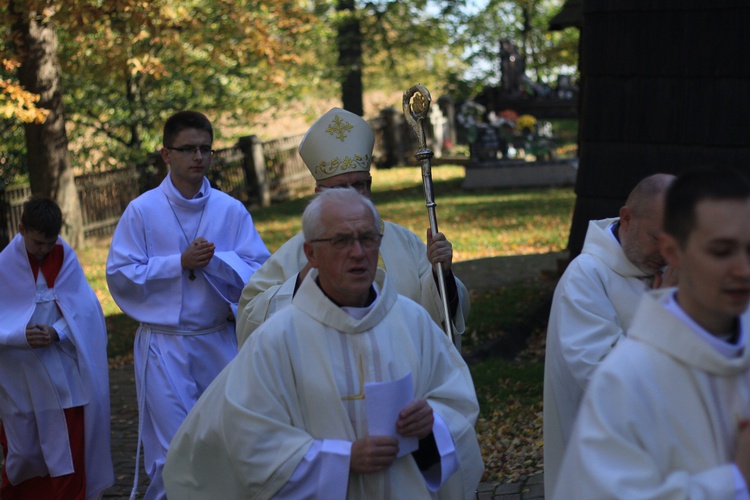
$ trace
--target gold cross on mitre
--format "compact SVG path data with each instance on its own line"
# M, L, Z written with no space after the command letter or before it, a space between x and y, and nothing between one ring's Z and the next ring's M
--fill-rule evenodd
M353 124L346 122L344 122L342 118L338 116L335 116L332 122L327 127L326 131L330 134L343 142L346 138L349 132L353 129Z

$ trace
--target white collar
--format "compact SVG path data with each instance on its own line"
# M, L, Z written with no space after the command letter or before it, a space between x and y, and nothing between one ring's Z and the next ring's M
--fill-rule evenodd
M739 331L736 344L732 344L721 338L707 331L692 319L681 307L675 299L676 290L670 295L668 300L664 304L665 309L670 312L688 326L696 335L720 354L728 359L737 358L741 356L744 350L746 339L745 333L742 327L742 322L738 319L737 323Z

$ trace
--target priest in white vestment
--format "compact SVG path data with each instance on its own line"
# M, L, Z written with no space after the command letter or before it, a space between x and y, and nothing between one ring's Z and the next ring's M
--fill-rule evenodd
M643 294L652 287L674 285L672 281L656 277L665 263L659 252L656 239L661 229L663 194L675 176L663 174L655 174L640 181L630 194L618 218L590 221L581 254L571 261L556 287L549 319L546 346L544 388L544 459L545 491L551 491L557 476L566 444L570 436L579 405L592 372L601 361L623 337L632 320L638 303Z
M550 499L749 499L750 463L750 351L747 347L748 319L746 311L750 295L750 183L736 173L716 170L688 172L675 181L667 194L661 249L669 265L679 272L678 288L649 292L642 299L626 336L594 372L587 390L561 468L556 488L547 492Z
M165 122L162 157L171 170L159 186L143 194L128 205L114 233L107 262L107 281L111 294L123 312L140 323L135 341L134 356L140 420L139 445L143 441L145 465L151 481L146 492L146 499L164 499L164 491L161 474L169 443L184 418L205 389L237 352L235 325L236 307L243 285L270 255L254 225L251 215L241 202L210 186L205 176L211 164L213 131L210 121L202 113L182 110ZM134 492L138 480L137 454Z
M484 469L474 427L479 410L469 370L453 345L421 306L395 292L389 274L377 268L380 220L372 203L351 189L324 190L307 208L303 216L304 249L313 269L308 273L291 303L261 325L242 347L239 354L204 393L172 441L164 473L169 498L338 499L411 499L436 497L473 499ZM407 399L388 416L378 416L376 410L386 410L376 403L372 391L393 386L406 377L411 379ZM385 430L372 432L379 423ZM411 439L416 449L407 446Z
M397 292L410 298L423 306L439 326L445 321L443 304L434 272L434 264L440 263L445 279L453 332L463 334L470 307L468 291L464 285L451 271L452 247L441 232L434 236L427 234L427 247L418 236L406 228L384 220L381 225L380 267L384 268ZM333 108L313 124L300 144L299 152L316 181L316 192L331 188L351 186L365 196L370 198L372 178L370 172L374 142L374 134L369 124L359 116L339 108ZM300 233L283 244L253 276L244 288L240 301L237 333L240 346L257 327L279 309L289 304L309 268L303 249L304 236Z

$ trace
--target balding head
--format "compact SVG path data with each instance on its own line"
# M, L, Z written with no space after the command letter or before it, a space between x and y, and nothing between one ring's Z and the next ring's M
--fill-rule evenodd
M670 185L675 179L675 175L658 173L647 177L642 180L633 188L626 201L625 206L630 207L631 212L638 217L652 213L655 204L663 204L665 194Z
M660 173L649 176L640 181L631 192L625 204L620 210L620 227L618 235L626 257L643 272L647 275L653 275L666 264L658 249L658 239L662 229L664 198L668 188L675 179L673 175Z

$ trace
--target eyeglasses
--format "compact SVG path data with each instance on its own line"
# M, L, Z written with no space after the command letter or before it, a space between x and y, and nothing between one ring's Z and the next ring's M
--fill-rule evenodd
M174 147L166 147L167 149L177 151L181 153L188 154L194 154L200 152L204 156L215 153L211 146L207 145L184 145L186 146Z
M358 236L347 234L337 235L330 238L314 239L310 243L329 242L333 248L340 250L351 247L355 241L358 241L363 248L368 249L372 249L376 247L382 238L382 235L378 233L373 232L371 233L365 233Z
M334 189L349 188L353 188L361 194L367 193L371 189L372 179L368 179L354 182L350 184L342 184L330 186L318 185L321 189Z

